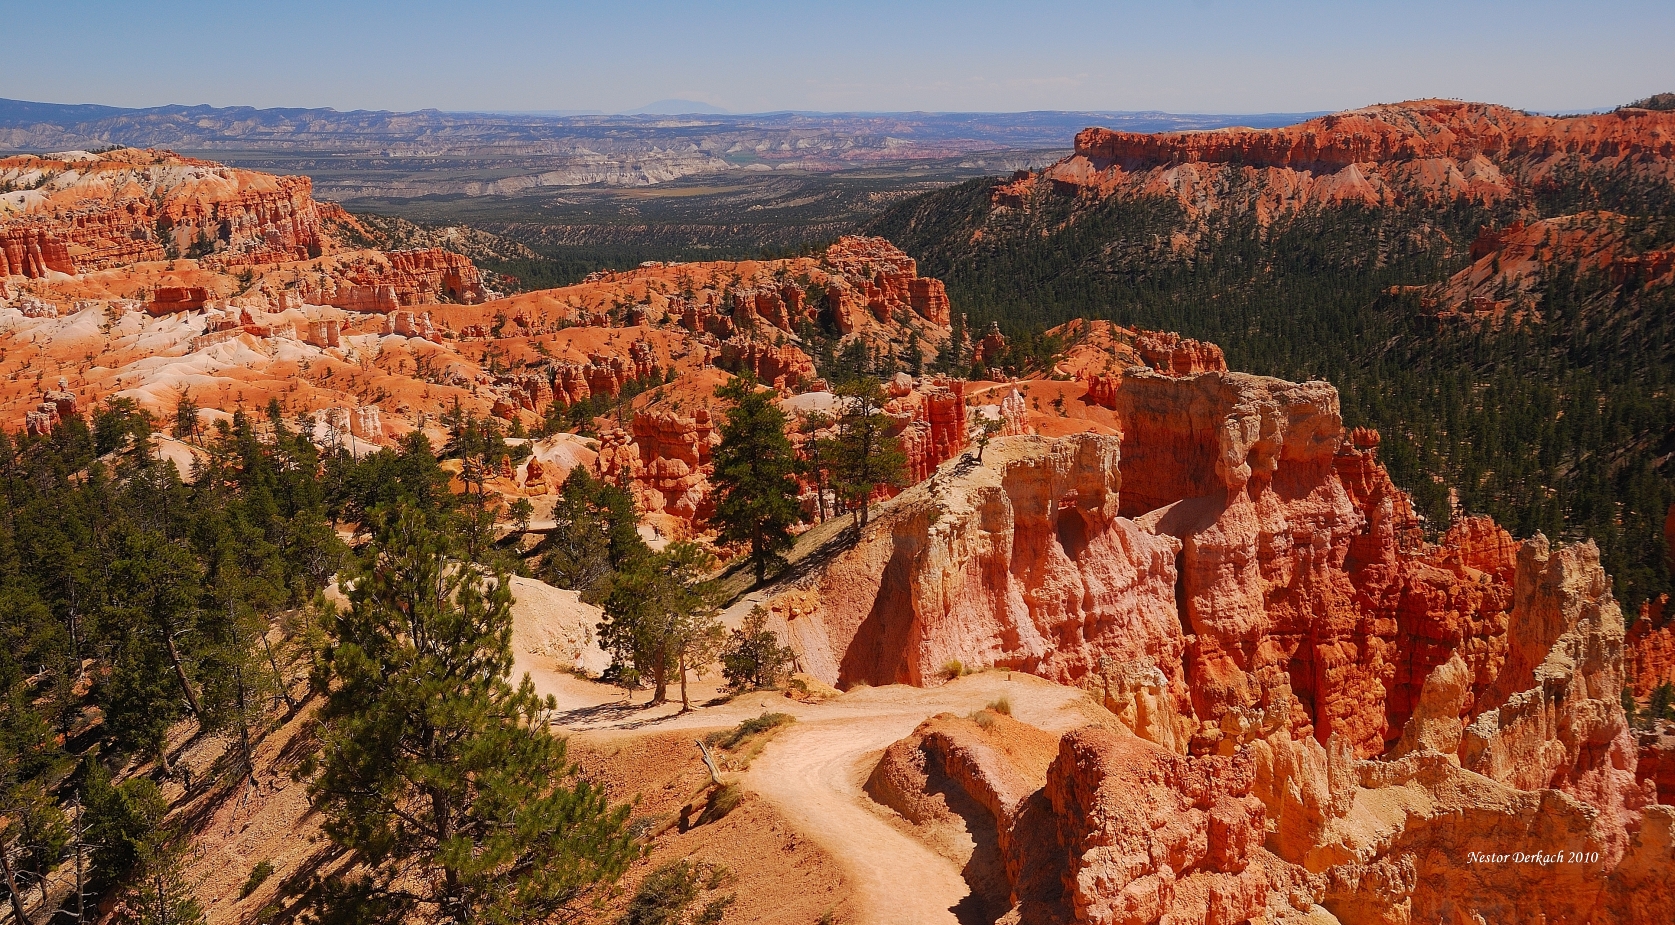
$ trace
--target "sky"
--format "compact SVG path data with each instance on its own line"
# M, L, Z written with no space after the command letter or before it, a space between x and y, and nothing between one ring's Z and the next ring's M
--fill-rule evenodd
M1319 111L1433 96L1492 102L1545 113L1605 108L1675 87L1675 2L1358 2L1187 0L1022 3L846 0L755 2L371 2L295 0L194 2L0 0L0 97L46 102L140 106L192 104L450 111L629 110L667 97L699 101L733 112L1119 110L1226 113Z

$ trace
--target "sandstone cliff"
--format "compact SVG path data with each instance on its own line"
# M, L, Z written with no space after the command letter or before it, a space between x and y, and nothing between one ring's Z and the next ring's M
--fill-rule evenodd
M1424 541L1410 505L1377 462L1377 433L1344 430L1333 388L1219 371L1178 374L1135 364L1119 372L1088 373L1087 396L1115 409L1122 436L1009 437L945 463L927 480L883 505L866 530L831 540L815 570L786 580L765 594L806 671L839 684L934 683L948 672L982 665L1030 672L1096 692L1126 730L1069 736L1044 780L1028 837L1018 837L1020 796L997 800L981 774L947 772L994 817L998 843L1031 858L1009 866L1017 909L1089 922L1223 921L1315 915L1351 922L1465 920L1503 909L1521 919L1654 922L1640 889L1675 877L1665 834L1675 814L1653 804L1667 761L1661 746L1635 743L1623 713L1624 628L1596 551L1590 543L1554 548L1541 536L1520 545L1487 518L1462 518L1436 545ZM1049 869L1067 856L1057 891L1018 887L1020 871ZM959 747L922 729L914 747L936 751L944 768L960 766ZM1465 862L1468 853L1539 860Z
M319 256L337 245L334 228L353 223L339 208L315 204L309 178L271 176L159 151L121 149L100 154L73 153L40 157L24 155L0 159L0 265L0 275L44 276L48 270L71 274L178 256L211 257L227 266L276 263Z
M1173 198L1194 215L1225 209L1254 212L1262 222L1308 206L1352 202L1376 207L1414 200L1436 202L1464 199L1490 204L1509 198L1519 187L1546 182L1578 160L1598 167L1623 165L1667 181L1675 148L1675 114L1630 108L1606 114L1560 118L1534 116L1500 106L1440 100L1421 100L1341 112L1288 127L1146 134L1089 128L1077 134L1073 153L1053 166L994 188L994 203L1021 209L1049 189L1105 195L1159 195Z

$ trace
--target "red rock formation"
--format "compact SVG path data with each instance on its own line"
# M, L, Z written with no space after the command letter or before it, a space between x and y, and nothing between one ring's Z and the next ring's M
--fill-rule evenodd
M1660 685L1667 682L1675 682L1675 624L1667 620L1668 595L1662 595L1641 605L1638 618L1626 633L1625 666L1629 687L1635 697L1646 698Z
M305 280L302 296L307 303L331 305L346 310L367 313L387 313L404 308L446 301L474 304L484 301L487 295L478 271L467 257L437 249L392 252L375 259L357 260L323 281Z
M963 380L936 377L924 391L923 419L928 425L928 455L919 461L919 467L926 470L925 478L939 465L964 449L968 443L969 430Z
M600 433L598 450L594 463L594 474L603 480L620 487L634 488L642 470L640 454L629 433L619 428L609 428Z
M311 181L305 177L276 177L222 166L169 153L126 149L70 161L24 156L0 159L0 178L44 177L39 186L22 200L21 212L0 221L0 270L38 278L47 269L79 274L197 250L220 266L276 263L318 256L332 247L319 206L311 199ZM340 209L330 213L339 223L353 223Z
M147 312L156 316L203 309L206 303L214 295L202 287L188 287L171 286L154 288L149 299L145 304Z
M53 234L51 229L43 224L24 225L12 223L0 227L0 276L17 275L33 278L44 277L49 270L66 273L76 273L76 266L69 254L67 242Z
M389 275L395 275L399 281L392 283L405 301L408 293L413 293L415 298L423 298L428 294L467 304L484 301L486 294L479 272L469 259L463 256L436 248L419 250L392 251L388 253Z
M1602 167L1621 166L1666 179L1675 145L1675 113L1625 109L1610 113L1561 119L1529 115L1499 106L1439 100L1423 100L1342 112L1283 128L1145 134L1089 128L1077 135L1073 154L1037 175L995 187L990 196L995 205L1021 209L1046 190L1097 195L1158 195L1177 199L1191 216L1226 208L1253 212L1260 222L1312 205L1353 202L1376 206L1402 201L1500 201L1522 186L1551 181L1557 172L1579 159ZM1254 184L1228 196L1228 173Z
M833 269L834 277L827 285L827 307L841 333L850 334L868 325L870 320L880 324L890 324L898 312L910 312L936 325L945 326L949 323L949 305L944 285L938 280L918 277L915 260L882 238L845 236L828 248L822 261Z
M693 333L707 333L719 338L728 338L733 335L735 328L732 318L717 312L714 303L700 300L690 300L677 296L670 299L670 313L678 318L681 325Z
M1465 707L1474 678L1458 652L1430 675L1398 745L1379 760L1356 760L1346 740L1299 737L1264 712L1229 712L1220 721L1229 730L1255 724L1255 736L1223 756L1193 757L1119 729L1087 728L1066 734L1038 794L1021 795L1020 776L950 717L931 721L885 753L868 791L909 817L925 800L905 790L914 782L912 746L925 753L924 772L940 761L941 783L924 774L923 794L963 792L996 818L1017 921L1123 922L1334 920L1344 922L1490 921L1562 921L1646 925L1662 921L1675 891L1675 807L1648 805L1669 778L1670 736L1648 731L1634 749L1616 701L1620 623L1591 543L1553 550L1539 537L1522 547L1516 564L1515 647L1476 709ZM1495 534L1477 525L1461 532L1489 541L1486 554L1456 556L1499 566ZM1136 714L1117 703L1124 725L1136 725ZM1290 697L1280 674L1274 705Z
M1675 114L1632 109L1576 118L1534 116L1499 106L1439 100L1426 100L1337 113L1284 128L1162 133L1129 133L1090 127L1076 136L1075 155L1096 164L1119 164L1130 170L1187 162L1332 171L1355 164L1440 158L1467 160L1482 155L1498 161L1517 157L1639 160L1675 157Z
M945 326L950 324L951 313L950 304L944 284L941 280L925 277L917 277L909 281L909 303L915 312L934 324Z
M50 390L44 393L41 401L34 410L26 413L25 422L25 429L28 434L36 436L48 436L61 425L64 419L76 416L79 410L77 397L74 392L67 391L65 381L61 378L58 390Z
M512 408L518 408L543 416L554 399L554 392L549 375L537 372L521 372L496 377L496 387L505 395L508 414L502 416L510 417Z
M1189 376L1202 372L1225 371L1227 367L1221 348L1215 344L1186 338L1171 332L1154 332L1134 330L1135 346L1145 364L1155 371L1174 376Z
M764 287L734 290L730 296L735 319L754 318L788 333L793 333L805 317L803 289L790 284L784 284L777 287ZM688 329L701 330L700 326L694 325Z
M587 364L559 363L553 365L552 388L555 399L567 405L584 400L592 395L617 396L631 381L651 382L659 377L655 356L649 345L641 340L629 344L627 356L594 352L589 354Z
M706 475L712 470L711 451L719 440L707 410L699 409L691 418L662 411L636 414L631 424L633 445L638 451L638 466L631 467L643 510L650 512L667 512L689 522L707 518L713 509Z
M990 328L979 341L974 350L974 362L978 365L989 365L1005 355L1007 347L1007 340L1000 330L997 322L991 322Z
M1191 758L1171 753L1137 737L1091 727L1065 736L1044 788L1057 824L1057 848L1070 860L1064 874L1065 900L1077 923L1147 923L1165 921L1243 922L1262 918L1274 885L1264 841L1265 806L1252 794L1256 767L1248 752L1235 757Z
M1606 212L1586 212L1525 222L1518 220L1501 229L1484 228L1471 246L1473 262L1421 297L1421 308L1440 317L1493 324L1518 323L1536 319L1543 283L1560 266L1579 274L1608 273L1618 285L1633 279L1643 286L1675 284L1675 263L1665 251L1634 254L1635 245L1625 216Z
M554 365L552 373L552 388L555 400L566 406L572 405L587 399L592 394L582 365L571 363L559 363Z
M1089 675L1103 656L1123 663L1148 659L1176 680L1184 642L1172 599L1177 541L1148 534L1116 515L1117 440L1085 433L1054 441L1036 437L1001 438L988 446L984 466L944 470L891 500L857 541L804 586L785 591L814 601L787 627L810 674L842 683L924 683L952 658L969 665L1003 665L1071 682Z
M715 361L717 366L737 374L748 372L762 383L797 390L817 378L813 361L799 348L790 344L775 346L747 336L738 336L724 342Z
M1675 726L1663 723L1658 729L1641 732L1638 737L1638 752L1636 762L1636 777L1643 782L1650 782L1656 793L1658 803L1675 806Z

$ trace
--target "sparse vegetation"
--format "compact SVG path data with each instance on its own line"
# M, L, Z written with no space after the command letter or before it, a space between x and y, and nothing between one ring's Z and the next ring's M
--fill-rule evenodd
M737 808L743 800L743 790L735 783L730 782L711 789L703 810L697 820L697 824L701 825L720 820Z
M731 751L736 751L751 744L762 735L778 728L795 722L795 718L788 714L776 712L765 712L759 716L742 722L730 731L712 733L706 737L706 743Z
M256 864L251 871L246 881L240 889L239 898L243 899L249 896L264 884L274 872L274 867L271 861L264 859Z
M1666 92L1664 93L1657 93L1629 104L1629 108L1635 108L1662 111L1668 111L1675 110L1675 92Z
M712 895L699 907L700 900L720 889L730 879L730 873L724 866L684 859L661 864L650 872L637 889L625 912L618 920L618 925L715 925L720 922L725 911L736 899L734 894Z

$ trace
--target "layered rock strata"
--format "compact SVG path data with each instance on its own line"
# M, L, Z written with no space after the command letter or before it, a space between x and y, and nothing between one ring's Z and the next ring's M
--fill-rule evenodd
M158 151L123 149L106 153L8 157L0 160L0 181L13 191L0 197L0 275L44 276L48 270L73 274L176 256L211 257L226 266L270 264L320 256L336 245L328 224L350 221L340 210L315 204L309 178L270 176Z
M1410 201L1439 202L1464 199L1491 204L1510 198L1518 190L1547 182L1579 162L1598 168L1623 166L1666 181L1675 145L1675 113L1631 109L1571 118L1536 116L1498 106L1445 100L1421 100L1336 113L1284 128L1146 134L1089 128L1077 134L1073 154L1041 172L1024 174L992 190L992 203L1005 208L1029 208L1035 197L1046 192L1159 196L1177 200L1190 216L1225 209L1250 210L1262 223L1309 206L1355 203L1378 207Z
M1132 366L1104 394L1121 421L1122 437L1001 438L980 464L966 454L881 508L872 525L814 575L779 588L770 600L806 670L839 683L933 683L944 661L1026 670L1093 690L1125 728L1069 735L1039 785L1053 825L1024 824L1015 797L1005 807L965 772L970 798L992 808L999 843L1036 860L1009 867L1019 921L1140 922L1287 920L1362 922L1467 921L1504 914L1513 920L1653 922L1675 886L1669 834L1675 811L1655 804L1669 762L1662 738L1633 739L1622 706L1625 648L1623 619L1591 542L1556 548L1540 535L1520 545L1487 518L1461 518L1436 545L1424 542L1410 504L1377 462L1377 434L1343 429L1333 388L1223 372L1173 374ZM1020 884L1024 870L1060 869L1058 893Z

